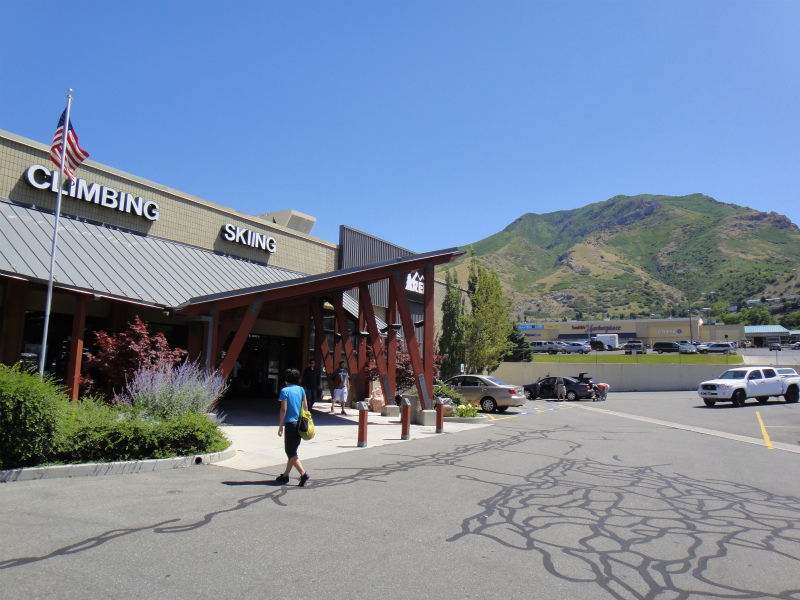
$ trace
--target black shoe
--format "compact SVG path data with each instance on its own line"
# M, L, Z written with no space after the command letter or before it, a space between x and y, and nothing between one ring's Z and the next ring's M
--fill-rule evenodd
M289 476L285 474L280 474L276 479L277 483L285 484L289 482Z
M300 487L304 487L307 481L310 479L307 473L304 473L300 478L298 486Z

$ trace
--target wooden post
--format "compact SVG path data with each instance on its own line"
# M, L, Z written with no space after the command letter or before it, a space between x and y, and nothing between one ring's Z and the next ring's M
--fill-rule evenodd
M84 334L88 301L90 296L88 294L78 293L75 298L71 344L67 374L67 381L68 393L71 402L76 402L78 398L83 349L84 347Z

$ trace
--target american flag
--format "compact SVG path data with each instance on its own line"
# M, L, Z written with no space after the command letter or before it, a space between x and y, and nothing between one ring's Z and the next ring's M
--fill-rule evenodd
M70 122L68 127L67 146L65 157L64 171L71 181L75 183L75 171L80 164L89 156L88 152L81 149L78 142L78 138ZM51 147L50 156L52 160L57 166L61 167L62 142L65 122L66 120L66 108L60 118Z

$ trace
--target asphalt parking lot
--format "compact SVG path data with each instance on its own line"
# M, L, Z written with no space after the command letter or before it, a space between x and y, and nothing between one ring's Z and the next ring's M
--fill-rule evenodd
M677 425L705 429L723 434L748 437L767 445L767 441L796 447L800 453L800 403L786 404L782 398L772 398L763 405L751 398L744 407L736 408L730 403L720 403L713 407L706 407L696 392L630 392L610 393L607 402L578 401L561 403L543 400L529 401L525 406L511 409L504 415L492 415L494 420L513 415L518 416L549 410L560 410L565 407L603 410L633 417L640 417Z
M432 434L406 441L302 459L312 478L306 488L282 485L274 479L281 467L243 469L214 465L128 475L14 482L0 485L0 599L171 598L211 599L226 596L258 600L272 596L340 599L585 598L589 599L800 598L800 503L798 406L773 402L734 409L705 407L695 393L611 393L607 402L529 402L504 414L492 414L491 424L448 434ZM756 412L773 436L773 449L764 442ZM336 428L356 434L356 423L339 422Z

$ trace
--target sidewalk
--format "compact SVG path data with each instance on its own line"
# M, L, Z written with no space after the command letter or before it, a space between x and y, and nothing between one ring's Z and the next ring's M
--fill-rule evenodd
M279 467L276 474L285 466L287 458L284 452L283 438L278 436L279 404L277 400L249 399L220 407L224 417L224 424L221 428L231 441L236 453L234 457L214 464L220 466L245 471L258 470L270 467ZM302 442L299 451L300 460L304 460L361 449L358 445L358 410L346 408L347 416L330 413L331 402L316 402L311 411L315 426L315 437L311 440ZM401 438L401 425L399 417L385 417L371 411L368 415L367 438L367 448L403 442ZM437 435L435 427L424 427L412 424L409 432L411 440ZM450 433L488 426L490 423L471 424L444 422L444 432Z

